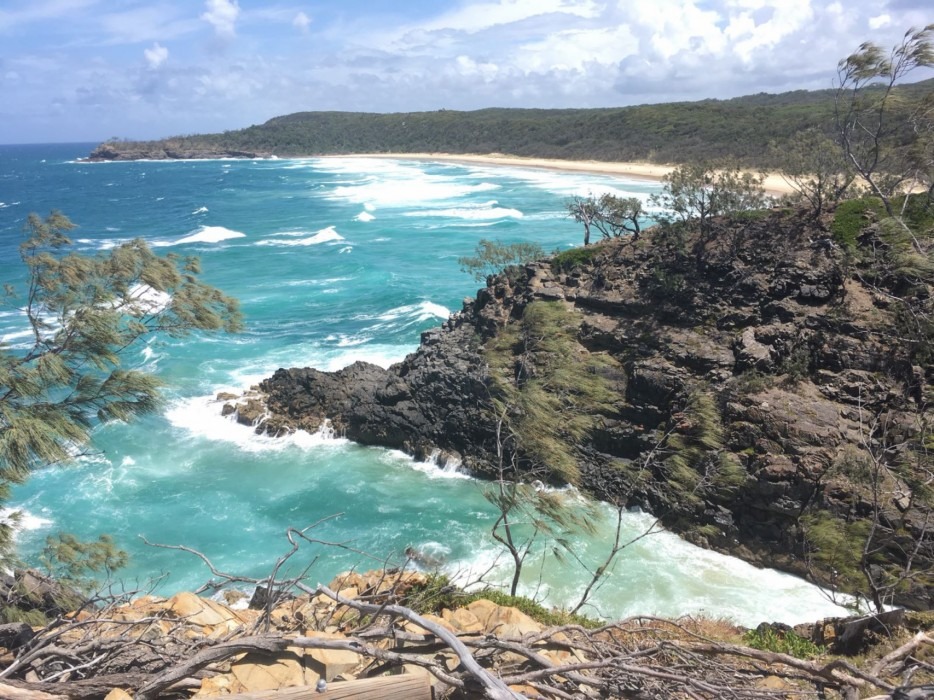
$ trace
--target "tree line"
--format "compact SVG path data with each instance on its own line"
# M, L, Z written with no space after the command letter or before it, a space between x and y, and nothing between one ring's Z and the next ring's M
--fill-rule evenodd
M395 152L440 152L456 154L504 153L517 156L608 161L644 161L658 163L682 163L731 158L745 168L776 168L780 163L780 152L797 142L800 134L809 129L833 138L837 92L830 90L755 95L737 98L598 109L494 109L381 114L338 112L302 112L274 118L265 123L217 134L178 136L155 142L113 142L122 150L168 147L178 151L206 149L259 152L285 156ZM894 88L900 99L913 100L932 91L933 79Z

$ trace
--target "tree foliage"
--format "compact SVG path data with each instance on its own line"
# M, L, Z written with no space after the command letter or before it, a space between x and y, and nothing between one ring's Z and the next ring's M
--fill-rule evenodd
M102 535L95 541L85 541L69 533L57 533L46 538L46 544L40 556L40 560L47 573L56 581L86 592L94 586L93 575L103 574L109 578L113 573L127 565L129 557L125 551L117 547L112 537L108 535Z
M661 220L687 222L696 219L703 234L709 232L711 219L726 214L763 208L768 201L762 186L763 176L740 170L735 164L719 168L707 163L681 165L662 178L664 191L651 197L651 202L668 212Z
M593 427L596 415L611 410L615 396L601 373L601 368L615 364L608 356L584 352L578 346L576 334L581 322L579 315L560 302L536 301L527 306L519 322L509 324L486 345L485 356L489 365L495 402L505 408L509 426L523 459L546 468L549 478L572 484L579 483L579 473L575 448Z
M890 199L905 187L922 184L930 191L934 183L934 98L930 90L915 96L896 91L896 85L916 70L934 66L934 23L921 29L908 29L901 42L888 53L872 42L864 42L855 53L839 62L835 104L837 130L846 158L871 191L882 200L889 217L896 214Z
M28 348L20 351L0 346L0 501L8 498L10 485L23 482L32 468L69 461L87 444L94 426L101 422L129 419L154 410L160 403L160 380L145 372L121 367L120 355L144 337L158 332L178 336L194 331L234 331L240 327L241 318L236 301L198 280L199 265L196 258L158 257L140 239L117 246L106 255L86 256L71 251L67 233L76 226L61 213L53 212L46 218L29 215L19 253L27 271L25 289L6 288L6 302L20 311L31 332ZM0 524L0 551L10 554L11 523Z
M593 426L597 413L610 410L615 397L599 371L613 360L581 351L575 338L582 319L562 303L536 301L527 306L520 321L508 324L484 349L491 380L491 406L497 424L497 478L483 493L499 513L490 533L507 551L514 562L510 594L515 595L525 560L536 547L550 542L556 556L570 546L568 533L589 531L598 517L590 502L569 492L547 489L544 482L578 483L580 477L576 448Z
M641 231L640 220L645 216L642 201L636 197L618 197L607 192L598 197L591 195L584 197L575 197L566 204L569 216L584 226L584 245L590 245L590 227L596 228L604 238L618 237L628 233L637 238Z
M843 198L851 188L855 176L852 167L845 158L838 144L817 127L812 127L802 132L797 138L782 146L772 145L781 175L796 192L790 198L792 202L806 204L816 219Z
M474 256L466 256L458 258L458 262L462 271L470 273L478 282L484 282L488 276L498 274L510 267L524 264L545 257L544 251L539 245L531 242L504 243L482 239L477 244Z

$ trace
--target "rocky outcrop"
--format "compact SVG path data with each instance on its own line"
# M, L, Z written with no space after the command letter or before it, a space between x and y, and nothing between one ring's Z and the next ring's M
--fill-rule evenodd
M189 146L169 140L157 142L106 142L96 147L85 160L90 162L152 160L180 160L234 158L253 159L270 157L269 153L223 148L213 148L202 146Z
M890 295L839 248L824 228L789 210L775 210L763 218L715 222L714 235L656 229L637 240L617 239L591 247L588 263L567 266L560 256L495 277L439 329L424 333L419 350L387 371L361 362L332 374L310 369L281 369L259 386L267 412L257 429L272 433L301 428L314 431L327 421L342 434L361 443L402 449L422 458L436 451L460 457L467 468L481 473L490 468L495 448L495 427L489 408L494 391L484 356L490 341L535 301L558 301L580 313L579 352L609 354L621 370L605 379L617 394L612 413L600 411L589 439L575 446L584 488L603 498L625 500L661 515L666 524L692 540L757 562L805 574L807 560L802 525L805 514L826 513L842 522L865 517L870 508L889 527L926 542L925 518L904 484L899 498L877 498L849 479L842 466L853 452L901 448L930 416L921 398L934 378L934 369L891 340L894 316ZM692 393L712 396L725 432L721 454L742 467L741 483L688 498L674 490L663 468L653 463L649 481L634 482L626 466L643 463L658 443L661 428L677 426ZM931 589L908 585L899 598L921 608L931 606ZM813 561L816 574L834 575ZM885 553L904 563L895 549Z

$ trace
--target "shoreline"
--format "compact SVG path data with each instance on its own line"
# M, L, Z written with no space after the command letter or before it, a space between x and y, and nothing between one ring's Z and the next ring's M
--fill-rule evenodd
M587 161L512 156L496 153L481 155L473 154L423 153L393 153L350 154L317 156L323 158L371 158L395 160L411 160L466 164L532 168L563 172L570 172L628 177L636 179L657 182L677 167L677 164L663 165L641 162L626 162L585 160ZM763 187L767 194L775 197L796 192L781 175L770 172L766 177Z

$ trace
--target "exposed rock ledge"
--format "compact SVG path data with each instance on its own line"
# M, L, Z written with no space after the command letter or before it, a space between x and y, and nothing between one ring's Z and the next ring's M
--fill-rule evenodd
M583 487L604 499L623 498L663 516L665 524L695 541L758 563L805 574L801 515L820 511L840 518L865 517L871 499L833 468L849 451L861 449L868 416L883 416L887 429L879 438L894 446L916 436L920 419L931 420L921 396L934 377L931 365L913 365L910 357L884 342L893 317L892 301L877 289L864 284L858 268L846 271L843 255L824 230L797 213L774 211L765 219L718 223L717 235L707 240L689 237L679 254L650 232L636 243L617 239L592 248L589 262L564 271L546 261L529 264L510 277L496 276L439 329L423 333L419 350L387 370L360 361L333 374L312 369L280 369L239 409L240 420L272 435L295 429L318 430L327 419L338 433L361 443L401 449L421 459L437 450L461 458L465 467L480 474L489 469L495 444L495 428L487 408L491 391L482 346L534 300L561 300L584 315L578 334L581 352L609 352L623 370L610 377L619 397L614 415L602 415L589 440L577 446ZM657 468L647 483L633 486L619 465L641 460L657 442L657 427L674 424L689 394L699 388L714 395L725 430L726 449L745 471L745 481L737 488L704 497L701 506L679 498ZM882 506L901 518L912 537L926 537L923 515L909 509L908 493ZM929 608L933 597L927 584L902 591L898 600L915 607ZM900 556L895 545L884 553L897 563ZM229 400L226 412L239 410Z
M272 157L269 153L239 150L202 148L193 148L176 145L169 141L165 142L109 142L101 144L93 150L86 160L90 162L116 161L155 160L182 160L232 158L252 159Z

